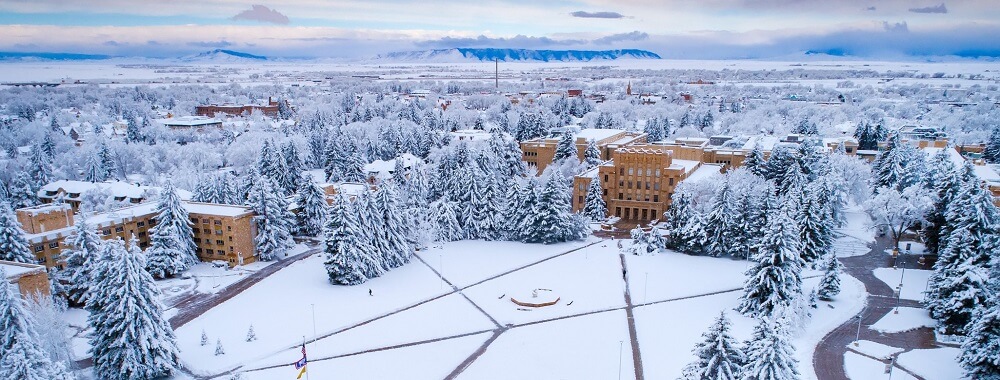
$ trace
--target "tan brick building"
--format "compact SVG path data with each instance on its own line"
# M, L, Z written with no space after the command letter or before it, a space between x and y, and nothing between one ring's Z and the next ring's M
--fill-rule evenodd
M601 153L602 160L609 160L616 149L633 144L646 142L646 134L612 129L595 129L589 128L581 130L575 134L578 157L583 158L589 141L594 140ZM535 166L540 173L552 162L560 137L546 137L533 139L521 142L520 145L523 155L522 161L526 162L529 166Z
M646 221L660 219L663 213L670 205L674 191L680 183L702 168L703 150L678 145L658 144L635 144L614 150L613 160L574 178L572 206L574 211L580 211L584 207L588 188L592 180L600 181L609 215L628 220ZM707 170L718 172L722 169L723 165L709 165Z
M257 111L269 117L276 117L279 113L279 102L269 97L267 105L243 105L225 104L219 105L215 104L195 106L195 115L209 117L215 117L219 115L238 116L249 115Z
M195 202L183 202L190 216L198 256L204 261L224 260L231 266L256 262L254 239L256 232L252 211L249 207ZM24 227L32 251L41 262L48 267L61 265L59 255L66 245L66 239L74 233L74 215L65 213L65 207L52 207L52 204L17 210L17 217ZM147 202L141 204L87 217L87 221L103 240L121 238L127 242L134 234L142 250L150 246L150 230L155 224L157 202Z
M30 264L7 261L0 260L0 265L7 277L1 280L7 281L15 286L22 298L41 296L46 297L50 296L50 285L45 266L34 264Z

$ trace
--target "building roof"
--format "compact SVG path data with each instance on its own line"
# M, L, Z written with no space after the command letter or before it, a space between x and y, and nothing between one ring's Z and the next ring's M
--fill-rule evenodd
M71 209L70 205L63 203L50 203L46 204L42 204L34 206L22 208L17 210L19 212L23 212L34 216L34 215L56 211L61 211Z
M926 157L928 160L932 159L935 155L943 149L947 150L948 155L950 160L956 167L960 167L964 164L965 160L962 156L958 151L951 147L926 147L924 148L920 149L926 153Z
M178 117L165 119L157 119L157 121L166 126L173 126L194 127L207 125L220 124L223 122L217 119L201 116L182 116Z
M183 204L186 210L190 213L214 215L230 217L234 217L253 212L251 208L246 206L222 204L218 204L198 202L184 202Z
M688 183L696 183L704 180L721 176L724 165L720 164L710 164L706 163L697 168L694 172L691 173L682 181Z
M618 134L625 132L626 131L615 129L607 129L585 128L587 129L582 129L574 136L578 139L582 138L586 140L595 140L599 141L613 137Z
M682 168L684 173L691 173L695 168L696 170L700 164L701 166L701 161L689 160L673 159L672 162L671 168Z
M387 161L377 160L364 166L364 173L374 174L375 177L380 179L389 178L392 174L392 172L395 168L396 159L402 159L404 168L409 168L422 160L408 153L404 153L395 159L392 159Z
M1000 185L1000 175L997 171L995 166L991 165L974 165L973 168L976 175L982 180L993 186Z
M43 272L45 272L45 267L41 265L24 263L0 260L0 267L6 274L6 280L11 281L15 280L26 275Z
M95 182L91 182L67 180L60 180L42 186L36 195L41 198L52 198L53 196L46 194L49 192L57 192L60 188L67 193L74 194L81 194L89 190L99 189L98 188L106 190L114 197L124 197L136 199L144 198L148 192L159 192L161 187L137 185L121 181ZM192 197L192 193L186 190L181 189L177 189L178 196L183 200L187 200Z

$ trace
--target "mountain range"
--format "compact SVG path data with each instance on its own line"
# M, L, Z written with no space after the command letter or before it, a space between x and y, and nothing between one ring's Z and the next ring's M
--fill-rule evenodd
M452 48L448 49L441 49L387 53L376 57L375 60L386 61L419 62L455 62L478 61L492 61L496 60L508 62L515 61L560 62L626 59L660 59L659 55L645 50L631 49L609 50L544 50L497 48Z

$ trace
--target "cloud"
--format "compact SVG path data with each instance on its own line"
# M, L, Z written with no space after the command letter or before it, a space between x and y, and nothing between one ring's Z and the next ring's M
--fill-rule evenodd
M230 47L234 45L233 43L225 40L221 40L219 41L197 41L187 42L186 45L195 47L206 48L219 48Z
M641 41L649 39L649 34L644 32L634 31L633 32L616 34L606 36L595 39L592 41L594 44L603 45L611 44L616 42L633 41Z
M245 10L232 17L232 20L245 20L270 23L285 25L290 23L289 18L283 14L277 11L262 5L252 5L251 10Z
M878 9L874 6L870 6L865 9L868 11L875 11Z
M579 18L589 18L612 19L620 19L628 17L620 13L604 11L598 12L577 11L569 13L571 16Z
M910 8L909 11L915 13L931 13L942 14L949 13L944 3L942 3L936 6L931 6L914 8Z
M905 33L909 32L908 26L906 22L892 23L886 22L888 21L883 21L882 24L883 28L886 32L895 33Z

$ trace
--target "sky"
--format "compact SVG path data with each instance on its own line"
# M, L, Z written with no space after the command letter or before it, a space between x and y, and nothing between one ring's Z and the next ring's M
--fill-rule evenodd
M298 57L365 58L388 52L463 47L488 47L542 49L646 49L667 58L694 59L770 58L795 55L808 51L876 58L949 56L1000 56L1000 7L997 0L691 0L509 0L448 1L440 0L286 0L257 3L232 0L0 0L0 52L56 52L153 57L178 57L220 48L273 57Z

